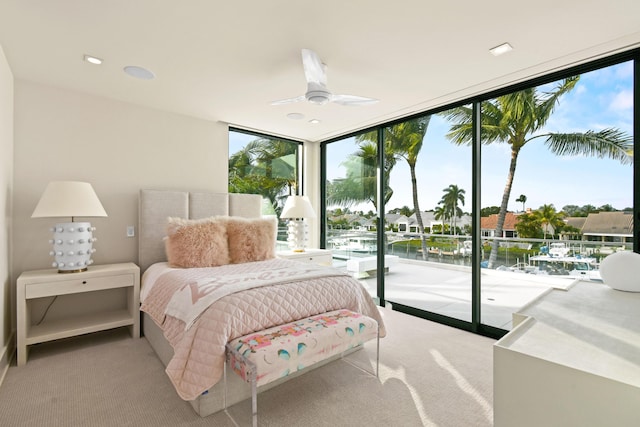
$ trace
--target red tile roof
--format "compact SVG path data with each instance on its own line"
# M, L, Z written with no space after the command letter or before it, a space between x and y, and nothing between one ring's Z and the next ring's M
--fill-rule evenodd
M487 217L481 217L481 229L495 230L497 224L498 218L498 214L493 214ZM515 225L518 220L518 216L511 212L507 212L504 220L503 230L515 230Z

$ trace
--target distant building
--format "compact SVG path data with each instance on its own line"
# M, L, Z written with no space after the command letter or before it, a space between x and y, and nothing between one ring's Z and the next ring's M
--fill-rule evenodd
M409 231L410 219L404 215L400 214L391 214L389 213L385 215L385 219L388 227L398 232L403 233Z
M615 212L607 212L591 213L586 217L579 218L571 217L566 219L567 224L579 229L582 236L582 240L589 241L595 241L619 243L633 243L633 216L632 212L625 212L617 211Z
M562 232L559 239L568 240L598 241L609 243L633 243L633 216L631 212L618 212L606 212L592 213L585 217L569 217L564 220L566 224L578 230L578 232ZM417 219L415 213L409 217L399 214L386 214L385 218L387 229L391 229L400 233L419 233ZM341 219L346 223L346 229L361 231L374 231L376 227L376 217L368 218L354 214L346 214L339 216L335 216L330 219L336 220ZM517 238L518 236L515 226L517 223L519 214L507 212L501 237L508 238ZM481 237L495 237L498 214L493 214L481 219ZM442 226L443 221L435 219L434 211L422 211L422 218L423 224L426 230L433 230L433 226ZM461 229L471 224L471 216L466 214L456 220L456 225ZM547 233L552 235L556 233L550 225Z
M506 214L502 232L502 236L496 236L495 232L496 230L498 219L498 214L492 214L486 217L481 217L481 237L502 237L509 238L518 237L515 227L518 220L517 215L511 212L507 212Z
M398 232L415 233L419 233L419 228L416 214L415 213L409 217L402 215L387 214L387 220L388 224L394 224L393 228L398 230ZM424 228L433 231L433 226L443 226L443 219L435 219L435 213L432 211L421 211L421 217ZM471 216L465 214L456 219L456 226L462 229L467 225L471 225Z

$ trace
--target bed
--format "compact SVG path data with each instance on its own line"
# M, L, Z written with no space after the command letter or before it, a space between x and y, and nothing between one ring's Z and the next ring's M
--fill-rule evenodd
M139 198L139 263L142 271L141 296L144 334L163 364L179 396L190 403L200 416L207 416L225 408L224 377L227 385L226 406L250 398L250 389L235 375L227 375L224 366L224 347L229 340L256 331L337 309L348 309L377 319L384 337L384 325L377 309L370 296L358 281L340 270L275 257L275 231L269 248L264 249L265 235L245 229L258 223L258 230L266 230L265 219L260 218L262 196L256 195L177 191L141 190ZM169 237L165 248L168 223L181 226L206 223L209 230L221 224L228 233L228 261L216 259L222 251L216 249L212 267L204 267L187 257L185 263L190 268L175 268L167 262L167 254L175 261L184 250L184 246L171 247L173 236ZM295 374L263 386L267 389L296 376ZM263 243L246 246L254 239ZM252 250L256 245L263 248L263 252ZM211 236L218 236L217 228Z

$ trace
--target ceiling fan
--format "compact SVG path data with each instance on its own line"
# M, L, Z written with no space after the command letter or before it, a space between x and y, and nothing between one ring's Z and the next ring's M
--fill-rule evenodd
M322 62L316 52L309 49L302 49L302 59L305 75L307 82L307 90L305 94L297 97L280 100L272 102L271 105L280 105L298 102L305 101L318 105L323 105L329 102L333 102L338 104L351 106L366 105L377 103L377 99L363 97L352 95L341 95L333 94L328 90L327 85L326 67Z

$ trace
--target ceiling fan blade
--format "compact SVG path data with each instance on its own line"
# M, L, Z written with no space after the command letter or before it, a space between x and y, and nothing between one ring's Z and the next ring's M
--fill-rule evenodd
M331 99L330 101L341 105L352 106L370 105L379 102L377 99L363 97L359 96L349 95L332 95Z
M306 79L308 83L317 83L326 86L327 79L326 78L325 66L324 65L317 54L313 51L309 49L302 49L302 58L305 75Z
M306 100L304 95L296 97L292 98L284 99L271 102L270 105L283 105L298 102Z

